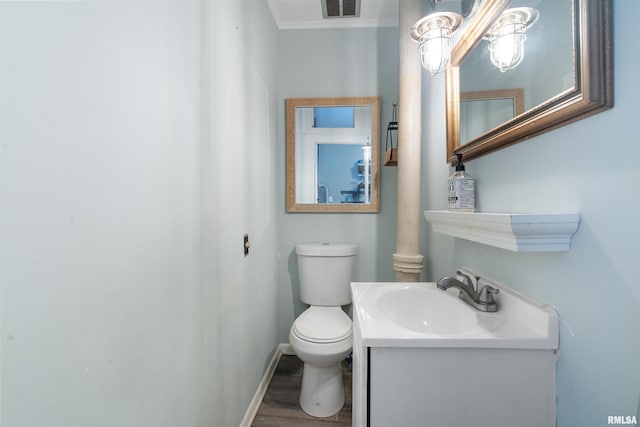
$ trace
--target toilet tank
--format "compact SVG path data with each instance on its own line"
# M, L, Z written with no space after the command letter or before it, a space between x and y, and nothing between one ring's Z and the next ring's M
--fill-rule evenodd
M300 298L305 304L320 306L338 306L351 304L350 283L352 281L357 251L357 245L348 243L305 243L296 245L300 286Z

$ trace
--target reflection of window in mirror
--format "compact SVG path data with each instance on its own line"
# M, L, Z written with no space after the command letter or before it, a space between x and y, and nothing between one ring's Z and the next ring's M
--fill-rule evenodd
M365 193L365 179L370 180L370 160L365 162L365 152L361 144L318 144L318 203L366 203L370 198L370 185L367 193Z
M372 199L371 194L371 106L332 106L328 107L296 107L296 121L298 125L296 133L296 203L341 204L370 204Z
M318 128L352 128L355 126L354 121L354 113L355 109L351 106L345 107L314 107L314 123L313 127Z

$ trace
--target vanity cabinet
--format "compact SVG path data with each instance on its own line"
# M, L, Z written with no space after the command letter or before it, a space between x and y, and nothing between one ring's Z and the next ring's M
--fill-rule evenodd
M431 287L435 284L371 283L352 283L354 305L353 328L353 383L352 414L354 427L498 427L507 426L530 427L554 427L556 423L556 372L558 341L558 318L554 309L543 304L536 304L502 286L496 298L501 310L496 313L478 313L476 325L465 332L444 334L420 333L397 327L385 317L379 306L392 299L385 296L408 292L418 297L420 288ZM411 311L410 304L404 303L401 310Z
M538 351L470 349L399 348L367 347L360 350L367 355L366 372L358 366L361 360L354 361L355 375L367 373L366 377L353 380L360 385L354 393L365 391L367 396L359 396L353 410L359 413L357 426L386 427L390 426L405 427L469 427L517 426L522 427L550 427L555 425L555 354L548 351Z

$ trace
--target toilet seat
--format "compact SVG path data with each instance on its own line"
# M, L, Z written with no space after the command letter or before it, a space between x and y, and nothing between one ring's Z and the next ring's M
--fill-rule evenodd
M291 330L296 336L302 340L315 343L333 343L345 340L352 335L352 322L348 315L339 307L311 306L296 319Z

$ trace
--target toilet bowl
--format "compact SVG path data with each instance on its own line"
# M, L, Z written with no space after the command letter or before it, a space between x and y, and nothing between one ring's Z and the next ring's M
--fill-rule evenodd
M304 366L300 399L300 405L307 414L317 417L327 417L339 412L344 405L345 397L341 363L352 350L352 337L351 320L340 307L323 307L311 306L297 318L290 330L289 341L297 356L304 362Z
M348 243L308 243L296 245L300 286L300 299L310 306L293 321L288 339L294 351L304 363L300 400L300 405L307 414L317 417L329 417L340 411L344 404L345 397L341 363L352 350L352 321L341 307L351 303L350 284L353 274L357 245Z

